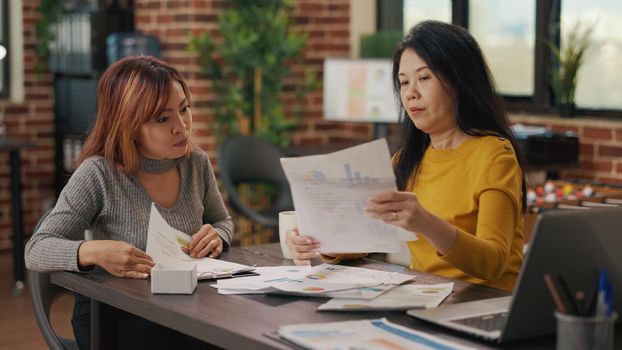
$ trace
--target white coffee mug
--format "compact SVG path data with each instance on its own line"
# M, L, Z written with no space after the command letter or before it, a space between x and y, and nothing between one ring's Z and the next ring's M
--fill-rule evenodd
M287 236L287 232L292 229L297 227L297 221L295 211L284 211L279 213L279 237L282 253L285 259L293 259L293 256L290 251L286 241Z

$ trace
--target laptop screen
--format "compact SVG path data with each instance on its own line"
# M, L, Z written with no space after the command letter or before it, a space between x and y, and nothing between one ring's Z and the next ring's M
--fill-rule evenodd
M543 277L546 273L563 276L572 295L581 289L588 299L597 283L598 271L606 266L614 291L614 308L622 315L622 255L620 251L622 247L622 207L584 210L553 210L542 213L535 228L535 233L531 242L514 292L507 322L502 334L502 341L555 332L555 322L553 314L554 306Z
M622 255L620 251L622 244L622 207L584 210L555 210L547 211L540 215L515 288L511 297L486 299L461 303L442 305L437 308L421 310L409 310L408 315L485 338L502 342L548 334L555 332L554 305L544 279L544 275L563 276L572 299L577 291L583 291L589 300L597 284L598 271L606 267L614 292L614 309L622 315ZM479 321L490 321L496 313L504 314L499 328L482 328Z

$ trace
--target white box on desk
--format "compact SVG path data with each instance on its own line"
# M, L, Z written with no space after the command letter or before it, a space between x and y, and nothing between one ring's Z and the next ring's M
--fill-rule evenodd
M192 294L197 286L197 273L196 264L184 264L158 263L152 268L151 275L151 290L152 294Z

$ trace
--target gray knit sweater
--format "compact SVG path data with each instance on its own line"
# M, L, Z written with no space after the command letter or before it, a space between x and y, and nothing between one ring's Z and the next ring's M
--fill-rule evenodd
M84 230L91 229L94 240L116 240L128 242L142 250L146 250L148 223L152 200L134 176L127 176L120 172L114 172L103 157L91 157L83 162L74 173L60 195L56 205L26 245L25 256L27 269L42 271L66 270L78 271L77 252L80 245L84 240ZM213 171L207 156L200 150L194 150L189 156L180 158L170 165L179 167L181 178L180 194L172 208L166 208L156 205L161 214L172 227L191 235L197 232L203 224L209 223L213 226L223 240L226 249L231 241L233 232L233 224L221 197Z

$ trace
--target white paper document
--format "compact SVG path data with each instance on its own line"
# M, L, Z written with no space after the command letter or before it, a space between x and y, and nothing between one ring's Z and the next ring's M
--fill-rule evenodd
M264 293L289 294L307 296L361 299L372 299L401 283L411 280L416 276L411 275L338 265L323 264L314 267L288 266L259 267L255 270L260 276L247 277L225 280L220 280L212 286L218 288L220 294L251 294Z
M442 349L446 350L455 349L476 349L442 339L433 335L418 331L389 322L385 317L380 319L308 324L286 325L279 328L279 336L305 348L321 350L347 349L368 350L417 350Z
M398 252L405 241L416 241L416 235L396 226L374 219L365 211L369 198L381 192L396 190L396 182L391 163L388 146L384 138L330 154L290 158L281 158L281 163L290 184L299 227L299 232L303 235L311 235L320 242L322 251L327 252Z
M165 221L153 203L152 203L149 222L146 253L151 256L156 263L181 264L196 264L197 268L197 279L206 279L231 277L235 274L253 271L254 267L244 265L211 258L203 258L199 259L193 258L181 251L183 246L188 246L191 241L191 236L173 228Z
M405 310L419 308L431 308L439 306L452 292L454 283L449 283L428 285L418 284L409 284L397 286L391 289L385 293L371 300L351 299L335 298L324 304L320 305L318 310L323 311L359 311L392 310Z

